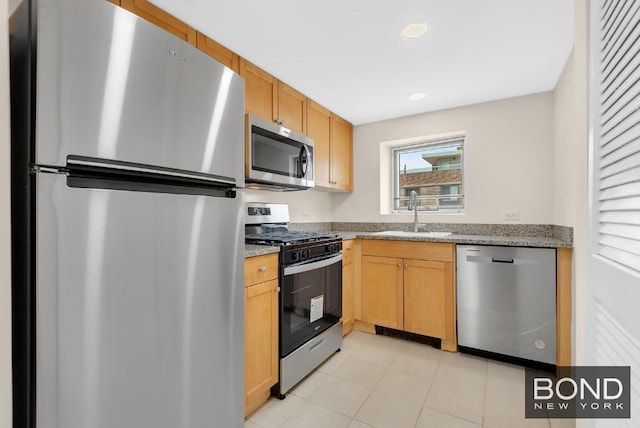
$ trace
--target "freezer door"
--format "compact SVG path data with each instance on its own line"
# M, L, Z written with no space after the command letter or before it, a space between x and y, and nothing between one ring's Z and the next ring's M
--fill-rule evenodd
M51 428L164 428L243 427L243 359L244 351L242 203L240 199L172 194L69 188L63 175L38 173L37 184L36 360L37 380L37 426Z
M189 44L154 25L106 1L66 0L38 0L36 164L64 166L68 155L108 159L215 174L235 178L240 187L244 182L244 81L240 76Z

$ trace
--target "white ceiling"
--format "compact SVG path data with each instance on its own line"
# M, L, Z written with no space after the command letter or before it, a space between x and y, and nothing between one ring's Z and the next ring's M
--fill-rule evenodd
M553 90L573 46L573 0L272 0L151 0L156 4L353 123L359 124L510 97ZM401 27L416 20L428 22L431 29L424 38L413 40L403 39ZM411 102L406 96L413 92L425 92L425 99Z

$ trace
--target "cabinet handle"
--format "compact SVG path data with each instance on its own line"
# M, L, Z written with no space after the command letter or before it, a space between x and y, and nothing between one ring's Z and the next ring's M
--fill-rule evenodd
M268 269L264 266L263 266L259 268L259 272L261 273L265 273L267 270Z
M399 263L397 264L398 268L401 268L403 266Z
M281 289L278 285L278 288L277 286L275 290L278 294L279 293Z
M408 264L406 262L404 265L405 268L408 268Z

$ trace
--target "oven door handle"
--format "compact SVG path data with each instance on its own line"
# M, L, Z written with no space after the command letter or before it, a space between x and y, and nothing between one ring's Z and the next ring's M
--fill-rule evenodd
M338 254L338 255L325 259L316 262L306 263L301 264L284 268L284 275L286 276L306 272L316 269L323 268L338 262L342 260L343 258L342 254Z

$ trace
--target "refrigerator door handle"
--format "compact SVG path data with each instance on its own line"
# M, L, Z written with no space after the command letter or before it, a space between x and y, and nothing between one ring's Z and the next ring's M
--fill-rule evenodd
M172 178L179 180L183 179L201 181L232 186L236 186L236 182L234 178L209 174L163 167L119 161L70 155L67 158L67 168L71 174L87 172L105 172L109 171L114 174L149 176Z
M155 193L164 193L198 195L227 198L236 198L237 194L236 182L234 178L202 173L195 171L188 171L170 168L103 159L92 158L69 155L63 172L67 177L67 185L72 188L101 189Z

